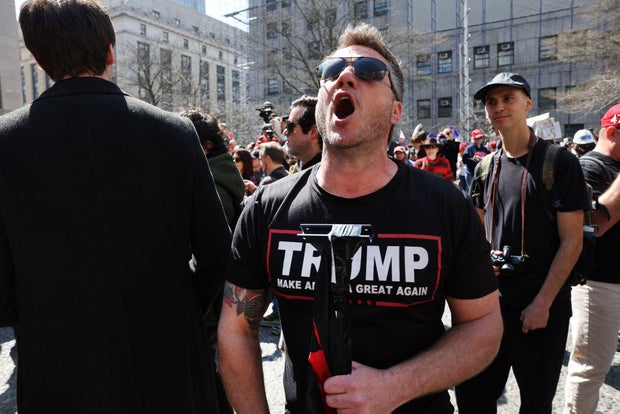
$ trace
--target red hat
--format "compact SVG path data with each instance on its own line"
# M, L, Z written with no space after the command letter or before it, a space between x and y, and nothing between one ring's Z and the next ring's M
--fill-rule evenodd
M476 129L471 132L471 135L473 138L484 137L484 133L479 129Z
M406 151L404 147L402 146L397 146L393 149L393 153L400 152L406 153Z
M601 127L620 127L620 104L617 104L609 109L601 120Z

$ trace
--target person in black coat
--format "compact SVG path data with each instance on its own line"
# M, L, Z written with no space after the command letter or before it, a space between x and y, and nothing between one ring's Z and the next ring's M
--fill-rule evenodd
M0 118L0 325L17 327L18 370L17 401L19 413L217 413L212 364L201 322L203 312L222 288L231 234L207 164L192 122L130 97L110 81L114 54L115 33L106 10L95 0L28 0L21 8L19 19L26 46L56 84L29 105ZM192 253L195 258L195 273L188 267Z

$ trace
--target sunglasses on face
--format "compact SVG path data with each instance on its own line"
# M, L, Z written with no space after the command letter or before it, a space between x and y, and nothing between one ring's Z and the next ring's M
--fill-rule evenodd
M233 161L236 162L234 163L241 162L243 161L239 158L235 157L234 159L233 157Z
M318 65L315 72L318 79L323 80L332 80L337 78L349 65L353 65L354 72L360 79L379 81L385 78L389 71L385 63L378 59L371 57L334 57L325 60Z
M293 131L298 123L295 121L286 121L286 129L289 133L293 132Z

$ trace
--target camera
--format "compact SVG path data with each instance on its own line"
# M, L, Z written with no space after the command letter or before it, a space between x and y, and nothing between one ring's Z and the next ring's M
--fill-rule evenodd
M509 276L522 272L525 268L526 256L511 255L511 247L506 245L502 248L503 255L492 254L491 259L494 266L500 267L500 274Z
M271 118L274 107L272 103L266 100L261 108L257 108L255 109L259 111L259 116L263 119L265 123L269 123Z

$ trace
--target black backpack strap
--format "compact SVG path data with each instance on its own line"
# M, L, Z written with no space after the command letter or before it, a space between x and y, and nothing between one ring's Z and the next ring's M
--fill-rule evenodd
M580 164L587 163L592 163L596 164L603 173L607 186L611 185L614 179L610 172L608 167L604 163L598 159L588 154L582 156L579 160Z
M553 221L555 221L555 212L559 203L557 193L554 187L555 179L555 168L557 159L561 151L566 149L556 144L550 144L546 146L544 155L542 173L542 184L541 195L544 208L548 217Z

